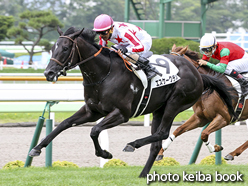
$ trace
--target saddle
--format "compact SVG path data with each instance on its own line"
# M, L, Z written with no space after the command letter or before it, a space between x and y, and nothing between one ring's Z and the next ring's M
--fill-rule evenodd
M147 78L143 70L139 70L135 69L134 65L132 64L131 68L135 74L141 81L144 87L140 101L134 114L132 117L136 117L140 115L145 111L146 107L149 103L152 92L155 88L157 88L171 84L172 84L176 82L181 78L177 75L179 71L179 70L170 60L170 59L160 55L153 55L148 58L150 62L162 75L162 77L158 75L157 75L153 78L147 82ZM152 52L147 54L145 55L150 55Z

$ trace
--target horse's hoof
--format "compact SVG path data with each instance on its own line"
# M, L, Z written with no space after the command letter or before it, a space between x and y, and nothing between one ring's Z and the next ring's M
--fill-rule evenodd
M135 148L134 147L130 145L126 145L126 147L122 150L125 152L134 152L135 150Z
M215 145L214 148L215 149L214 152L219 152L223 150L224 148L220 145Z
M145 175L141 173L139 176L139 178L147 178L147 174Z
M104 150L102 151L100 152L102 153L98 153L98 150L95 154L96 156L106 159L112 159L113 155L112 157L112 154L105 150Z
M234 160L234 157L231 155L229 154L225 156L224 159L228 161L230 161Z
M35 157L40 155L41 154L41 150L32 149L29 153L28 155L31 157Z
M155 160L156 161L162 160L164 156L162 155L158 155Z
M112 154L105 150L103 150L103 155L104 153L103 158L106 159L112 159L113 158Z

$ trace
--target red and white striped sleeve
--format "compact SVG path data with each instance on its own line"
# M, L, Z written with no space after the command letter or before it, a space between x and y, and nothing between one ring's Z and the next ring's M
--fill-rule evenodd
M132 32L132 31L128 29L128 30L124 35L125 38L129 41L130 45L128 48L127 46L128 52L143 52L144 50L144 46L140 40L141 39L137 38L135 34L136 34L136 32Z

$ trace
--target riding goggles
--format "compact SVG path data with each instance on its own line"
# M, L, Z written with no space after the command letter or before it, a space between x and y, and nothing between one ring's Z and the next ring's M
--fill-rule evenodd
M104 31L96 32L97 34L102 35L107 35L109 32L109 30Z
M213 47L210 47L206 48L201 48L200 50L201 54L204 54L209 53L213 51Z

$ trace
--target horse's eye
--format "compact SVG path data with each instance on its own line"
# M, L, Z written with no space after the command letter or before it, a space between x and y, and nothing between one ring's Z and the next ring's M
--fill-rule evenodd
M68 49L68 47L63 47L63 51L67 51Z

